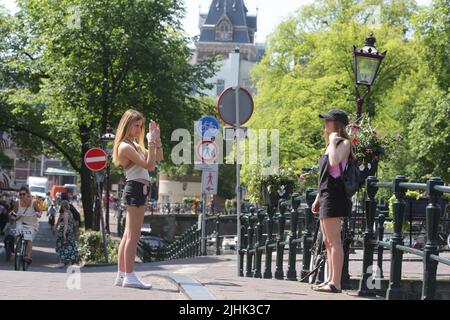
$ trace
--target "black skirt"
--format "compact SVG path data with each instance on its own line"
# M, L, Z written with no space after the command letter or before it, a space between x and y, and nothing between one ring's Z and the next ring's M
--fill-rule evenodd
M141 182L133 180L129 180L131 181L127 181L124 189L122 198L125 205L130 206L136 206L138 207L146 204L149 191L149 186Z
M351 200L346 196L344 182L340 177L335 178L328 173L328 155L323 155L320 160L319 170L320 172L318 184L319 198L320 207L319 212L320 218L333 217L345 217L350 215L352 204Z
M327 187L320 191L319 201L320 205L319 215L321 218L332 217L344 217L349 216L352 204L350 199L348 199L345 193L344 187L342 179L338 178L333 178L332 176L328 175Z

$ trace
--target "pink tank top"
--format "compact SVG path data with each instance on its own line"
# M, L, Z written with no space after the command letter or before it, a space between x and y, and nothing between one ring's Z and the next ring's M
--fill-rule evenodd
M337 164L333 166L328 162L328 168L327 170L330 175L334 178L336 178L340 176L340 171L339 164ZM347 164L348 160L345 160L341 162L342 166L342 170L344 171Z

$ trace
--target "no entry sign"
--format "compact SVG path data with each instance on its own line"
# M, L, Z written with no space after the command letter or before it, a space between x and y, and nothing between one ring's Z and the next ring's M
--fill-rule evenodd
M103 149L97 148L91 148L85 153L84 160L86 167L92 171L99 171L105 168L107 164L108 158L107 154L106 153Z

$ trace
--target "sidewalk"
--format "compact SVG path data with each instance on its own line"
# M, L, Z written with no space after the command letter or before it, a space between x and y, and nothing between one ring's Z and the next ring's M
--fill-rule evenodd
M147 280L152 283L154 289L147 291L112 286L117 270L117 266L75 268L66 270L57 268L58 258L55 249L56 237L52 235L47 217L43 216L40 220L40 227L33 248L33 262L27 271L14 271L14 261L6 262L3 250L3 242L0 246L0 300L13 299L43 299L58 300L67 299L71 300L88 299L119 299L123 300L130 299L149 300L153 299L162 300L183 300L187 297L181 292L177 285L167 278L157 277L152 277ZM137 270L137 274L142 277L147 275ZM80 271L80 277L76 276Z
M209 300L213 299L234 300L342 300L368 300L358 296L355 290L345 291L341 294L320 293L312 290L309 284L285 280L247 278L237 276L236 255L211 256L158 262L136 265L136 272L140 277L153 284L153 289L149 291L117 287L112 285L116 272L116 266L102 266L78 268L68 271L56 268L58 258L54 250L55 238L51 233L46 217L42 217L40 227L33 251L33 263L27 272L13 270L13 262L5 263L4 254L0 254L0 299L136 299L179 300L194 299ZM422 263L416 259L403 263L403 278L422 278ZM351 255L350 270L352 277L359 277L362 270L361 252ZM438 278L450 280L450 267L439 265ZM388 278L389 268L389 261L384 261L384 274ZM301 255L297 255L297 274L301 269ZM283 266L285 273L287 269L287 258ZM272 273L275 269L275 263L272 263ZM386 260L390 252L385 252ZM405 255L405 260L413 257Z

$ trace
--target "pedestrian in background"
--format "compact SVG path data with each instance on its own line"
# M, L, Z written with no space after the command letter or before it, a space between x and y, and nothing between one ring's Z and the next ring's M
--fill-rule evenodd
M70 210L70 206L68 200L61 200L61 207L62 213L60 213L56 223L54 229L57 233L56 247L56 251L59 256L60 260L59 267L66 267L79 261L79 257L77 245L74 232L74 225L75 221L72 213Z

